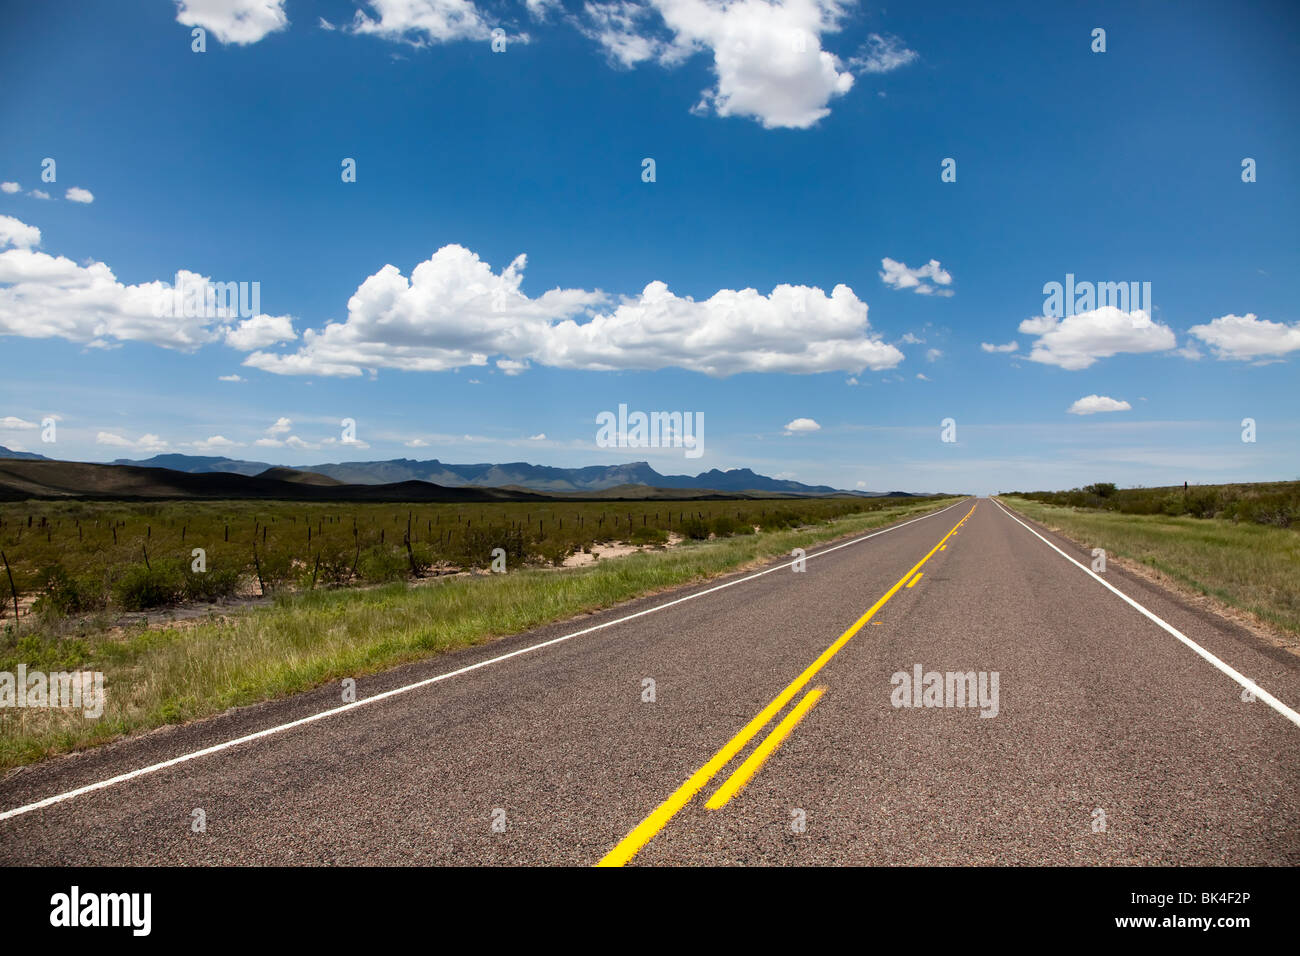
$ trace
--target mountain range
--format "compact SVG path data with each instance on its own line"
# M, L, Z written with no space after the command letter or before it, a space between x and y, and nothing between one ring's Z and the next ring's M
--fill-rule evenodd
M724 492L760 492L801 495L851 494L870 497L908 494L903 492L842 491L826 485L813 485L765 476L746 468L725 471L714 469L694 475L663 475L644 461L572 468L537 465L524 462L460 464L402 458L382 461L327 463L296 467L291 471L322 477L314 480L319 484L339 483L351 485L392 484L413 481L430 482L444 487L515 488L547 493L592 493L630 485L664 489L706 489ZM228 473L252 477L279 477L280 465L222 457L176 454L160 454L144 460L117 459L110 464L143 468L159 468L191 474ZM44 456L27 452L15 452L0 446L0 458L35 460L50 460Z

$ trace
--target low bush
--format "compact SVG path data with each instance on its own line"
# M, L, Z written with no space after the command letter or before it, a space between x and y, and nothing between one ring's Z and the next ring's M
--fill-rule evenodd
M659 545L666 544L668 540L668 534L666 530L650 526L635 527L628 539L630 543L641 545Z
M100 603L94 599L92 588L72 577L62 565L56 564L42 570L40 574L40 594L33 605L35 612L43 614L64 615L83 612L94 609Z
M1190 516L1201 519L1218 518L1285 528L1300 526L1300 482L1286 482L1117 489L1114 483L1100 482L1068 491L1011 493L1040 503L1092 510L1101 510L1136 515Z
M697 518L690 518L682 522L678 530L686 538L693 540L707 540L710 534L710 528L708 524Z
M118 578L113 586L113 595L115 603L124 610L137 611L160 607L175 603L184 594L185 582L177 563L159 563L151 568L142 564L129 566Z
M407 555L403 549L398 548L380 549L376 548L362 553L357 571L366 582L379 583L404 579L410 575L410 563Z
M183 595L186 600L197 601L216 601L234 596L238 592L241 576L237 568L212 568L204 572L196 572L187 567L183 577Z

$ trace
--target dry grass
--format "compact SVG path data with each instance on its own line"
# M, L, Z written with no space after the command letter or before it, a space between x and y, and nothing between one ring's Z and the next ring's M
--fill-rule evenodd
M1011 496L1000 499L1010 508L1059 531L1087 548L1102 547L1110 554L1158 571L1184 588L1250 614L1287 634L1293 643L1300 634L1300 533L1291 529L1212 518L1125 514L1052 505Z

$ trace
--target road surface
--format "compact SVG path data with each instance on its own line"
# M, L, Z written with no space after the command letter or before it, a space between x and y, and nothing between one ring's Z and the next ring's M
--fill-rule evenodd
M984 499L969 499L948 509L809 556L803 573L779 561L765 574L744 573L359 680L357 706L341 707L338 685L37 765L0 780L0 864L111 864L1300 864L1300 660L1114 566L1096 580L1091 555ZM922 689L903 685L918 671L942 675L937 706L926 706ZM985 699L958 701L968 673Z

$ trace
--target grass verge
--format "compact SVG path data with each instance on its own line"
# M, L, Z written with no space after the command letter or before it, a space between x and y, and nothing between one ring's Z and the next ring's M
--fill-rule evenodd
M1102 547L1109 557L1116 556L1159 571L1182 587L1248 613L1285 633L1293 643L1300 634L1300 533L1291 529L1212 518L1124 514L1051 505L1009 495L998 499L1017 512L1061 533L1087 548Z
M0 653L0 671L14 672L21 662L31 671L102 670L107 700L103 716L91 721L79 711L26 708L0 709L0 770L149 729L211 715L233 707L281 697L332 681L373 672L524 631L655 592L705 580L790 551L938 510L958 499L914 503L837 519L810 527L688 543L667 551L643 552L573 570L521 570L502 575L454 577L413 588L402 582L370 590L310 591L283 596L273 605L186 627L135 630L115 635L105 631L29 633Z

